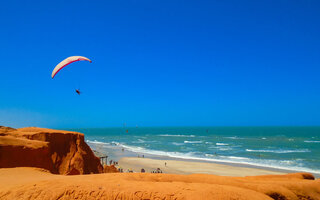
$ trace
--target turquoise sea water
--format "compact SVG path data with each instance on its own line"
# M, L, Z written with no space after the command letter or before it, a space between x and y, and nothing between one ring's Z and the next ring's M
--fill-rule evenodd
M144 128L141 127L137 128L103 128L73 129L71 130L84 133L86 141L92 147L111 148L124 148L126 151L134 153L134 155L140 154L158 156L164 156L173 158L197 160L201 161L246 164L262 167L271 167L281 169L299 171L303 171L320 174L320 127L164 127Z

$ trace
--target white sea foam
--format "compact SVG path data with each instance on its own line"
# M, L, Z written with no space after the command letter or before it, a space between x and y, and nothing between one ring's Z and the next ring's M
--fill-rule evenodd
M134 136L132 137L139 138L147 139L147 137L143 136L139 136L141 135L137 136Z
M121 144L119 142L113 141L110 143L118 146Z
M202 143L204 141L184 141L184 143L194 144L198 143Z
M306 140L306 141L303 142L307 143L320 143L320 141Z
M138 141L134 141L131 143L145 143L145 141L141 139L136 140Z
M243 157L229 156L221 156L219 157L229 159L242 160L250 160L250 158Z
M183 143L172 142L173 145L180 146L185 144Z
M216 143L217 146L226 146L230 144L224 143Z
M231 151L233 148L229 146L209 146L208 149L216 149L220 151Z
M233 149L230 147L219 147L218 149L221 151L229 151Z
M161 134L157 136L168 137L195 137L195 135L175 135L165 134Z
M235 140L239 139L243 139L245 138L241 138L236 136L232 136L230 137L225 137L223 138L231 139L235 139Z
M260 149L255 149L257 150L251 149L246 149L247 152L258 152L273 153L300 153L311 152L310 150L306 149L300 149L288 150L284 150L280 149L276 150Z
M86 142L96 144L111 144L109 143L101 142L96 140L92 141L88 140L86 140Z

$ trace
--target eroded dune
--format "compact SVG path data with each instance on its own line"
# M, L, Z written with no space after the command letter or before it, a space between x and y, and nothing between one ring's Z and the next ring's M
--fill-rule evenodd
M311 199L315 200L320 199L320 180L303 179L306 177L310 178L313 175L307 174L297 174L268 176L248 177L229 177L199 174L189 175L185 175L138 173L120 173L98 174L69 176L55 175L40 169L32 168L7 168L5 169L0 169L0 199L121 199L126 200L133 199L162 199L166 200L171 199L240 199L258 200L277 199L286 200Z

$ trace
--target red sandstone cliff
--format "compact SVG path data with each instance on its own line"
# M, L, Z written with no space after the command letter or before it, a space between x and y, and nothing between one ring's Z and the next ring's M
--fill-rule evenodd
M49 129L31 127L27 128L15 129L7 127L0 127L0 168L19 167L37 167L46 169L55 174L64 174L69 175L78 174L103 173L103 168L98 159L94 154L88 145L84 142L84 135L80 133L67 131L61 131Z

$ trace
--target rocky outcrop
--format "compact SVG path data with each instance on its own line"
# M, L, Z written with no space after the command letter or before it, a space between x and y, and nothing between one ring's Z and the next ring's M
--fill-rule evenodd
M104 166L103 172L106 173L117 173L120 171L113 165L109 165L111 166L105 165Z
M52 173L58 174L73 175L80 174L101 173L103 172L103 168L98 157L96 157L88 145L84 142L84 135L81 133L32 127L28 128L15 129L7 127L0 127L0 168L21 167L35 167L47 169Z

